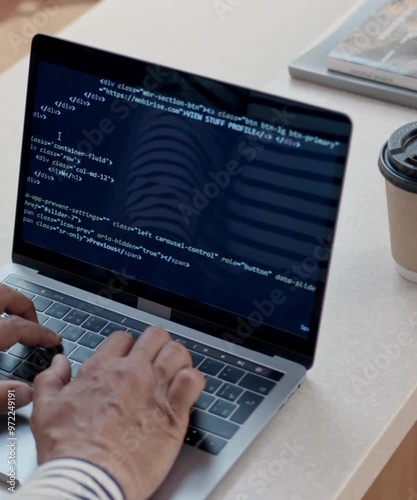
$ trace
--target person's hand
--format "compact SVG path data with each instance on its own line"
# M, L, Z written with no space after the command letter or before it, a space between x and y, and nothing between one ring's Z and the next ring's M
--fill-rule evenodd
M39 325L34 307L32 301L23 295L0 283L0 314L5 312L11 316L0 319L0 351L11 347L18 342L28 346L51 347L55 346L61 343L61 337L46 328ZM15 398L16 408L24 406L31 402L33 394L33 390L27 383L11 380L9 381L0 381L0 412L7 412L8 394L8 390L15 390Z
M128 332L116 332L106 339L95 354L82 365L76 378L70 384L70 364L62 354L55 357L50 368L36 377L34 384L34 404L31 424L37 447L39 464L58 458L81 458L100 465L114 476L120 483L128 499L138 500L150 497L161 484L172 467L182 445L189 420L190 410L204 388L205 382L203 375L192 367L191 356L181 344L172 341L167 331L158 327L149 327L136 342Z

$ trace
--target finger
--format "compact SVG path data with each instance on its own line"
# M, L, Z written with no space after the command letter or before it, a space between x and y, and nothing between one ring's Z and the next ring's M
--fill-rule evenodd
M19 408L25 406L31 402L33 397L33 389L28 385L22 382L14 381L2 381L0 384L0 412L7 412L10 405L10 409Z
M187 368L179 371L172 382L168 391L167 398L173 409L179 416L185 419L188 419L190 410L199 397L205 386L205 379L201 372L193 368Z
M162 348L172 340L172 339L167 331L161 327L157 326L153 326L146 329L133 346L130 354L137 357L152 363Z
M165 344L156 357L153 363L153 369L156 376L160 382L169 384L180 370L184 368L192 368L192 360L191 356L184 346L175 341L171 341L167 344Z
M108 356L125 357L130 351L135 342L135 340L132 335L128 332L124 331L118 331L113 333L103 341L100 345L97 350L97 354Z
M58 393L70 382L71 376L71 370L70 363L66 357L62 355L58 355L53 358L51 365L48 369L37 375L34 381L34 405L39 405L46 404L57 396Z
M5 312L9 314L20 316L30 321L37 322L37 318L34 306L31 300L22 294L16 291L5 285L0 284L0 312Z
M40 325L16 316L10 316L6 318L0 319L0 349L5 349L12 346L17 343L21 343L28 346L35 346L46 347L55 346L61 343L61 337L48 329Z

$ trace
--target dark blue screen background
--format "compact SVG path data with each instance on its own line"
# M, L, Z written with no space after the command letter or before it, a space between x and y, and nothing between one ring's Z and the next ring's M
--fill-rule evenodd
M243 317L255 317L261 303L273 294L282 298L273 310L263 313L264 323L306 338L308 334L315 301L315 291L323 286L328 264L325 242L332 239L342 182L349 131L347 124L313 116L301 108L299 114L272 114L268 100L242 101L243 97L225 85L194 85L191 77L186 81L177 78L174 71L148 93L138 84L136 93L128 91L121 83L46 63L39 66L36 100L33 112L32 136L23 237L25 241L188 297ZM232 107L236 110L231 120L226 119ZM225 124L213 123L211 118L223 120ZM274 123L275 130L271 132L266 125Z

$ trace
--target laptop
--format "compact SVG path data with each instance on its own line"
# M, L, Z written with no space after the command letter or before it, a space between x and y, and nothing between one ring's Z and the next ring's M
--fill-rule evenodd
M64 352L70 361L73 376L113 330L129 330L137 339L148 325L162 325L190 351L194 365L206 376L206 388L190 413L190 422L181 454L156 498L186 500L207 497L251 443L297 389L313 364L352 128L348 117L339 113L173 69L38 34L33 40L24 128L13 247L13 262L0 270L0 281L28 296L35 305L40 323L62 335ZM0 377L31 382L48 364L38 350L18 345L0 354ZM36 467L36 450L29 426L31 406L17 412L17 479L23 484ZM0 471L5 478L8 473L6 447L1 447ZM6 422L0 430L5 440Z

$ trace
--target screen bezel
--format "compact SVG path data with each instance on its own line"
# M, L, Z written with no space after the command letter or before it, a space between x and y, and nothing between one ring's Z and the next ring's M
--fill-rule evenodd
M62 255L28 243L22 240L24 198L30 151L32 112L34 106L37 72L39 62L44 61L77 69L106 78L137 83L140 72L145 76L145 68L152 67L155 71L162 70L175 71L184 76L191 75L195 78L228 86L230 90L234 90L245 93L249 99L266 98L275 106L284 104L289 111L301 105L306 110L337 120L348 126L351 134L352 125L349 117L343 114L281 98L186 72L142 61L42 35L38 35L33 39L30 65L20 170L13 249L13 261L36 269L52 277L73 283L75 278L79 278L80 284L87 277L89 283L94 283L101 288L108 286L115 276L113 272ZM308 337L304 338L295 333L290 333L265 325L255 329L247 339L236 332L237 315L219 309L136 280L129 278L123 294L119 294L120 301L125 296L140 297L172 309L173 313L172 318L184 324L197 323L190 318L195 318L201 329L213 335L219 336L230 342L253 348L259 345L259 350L266 352L272 356L278 354L301 362L308 368L312 365L317 341L335 232L335 228L332 241L328 241L330 257L327 263L324 284L319 284L315 293L314 310ZM340 199L337 208L337 217L340 207ZM350 138L347 145L349 151Z

